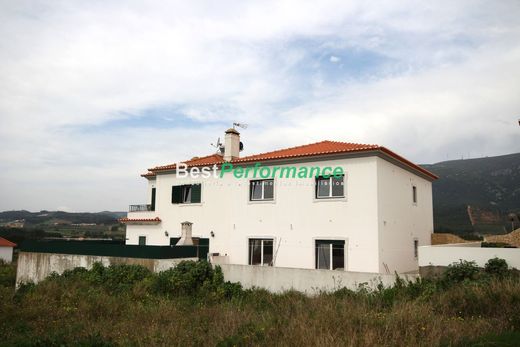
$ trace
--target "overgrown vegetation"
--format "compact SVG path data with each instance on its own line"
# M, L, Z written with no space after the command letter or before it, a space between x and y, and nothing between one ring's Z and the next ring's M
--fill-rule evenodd
M261 289L245 290L238 284L225 282L220 268L213 269L207 262L184 262L175 268L155 274L140 266L120 265L105 268L98 263L90 270L80 268L53 275L37 285L25 284L15 293L13 288L14 272L11 265L0 264L0 332L2 345L41 346L82 345L86 346L139 345L189 346L210 345L228 346L265 345L371 346L375 345L408 346L491 345L499 340L502 346L516 345L520 336L520 280L517 272L508 268L502 259L492 259L483 270L468 262L455 263L438 279L406 282L398 278L391 289L380 286L374 291L362 286L357 290L340 289L332 293L319 293L311 298L293 291L273 295Z

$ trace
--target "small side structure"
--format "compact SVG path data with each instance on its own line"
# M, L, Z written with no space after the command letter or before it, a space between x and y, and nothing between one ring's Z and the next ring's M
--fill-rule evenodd
M44 279L54 272L60 274L67 270L79 267L90 269L94 263L99 262L106 266L118 264L141 265L155 272L163 271L176 266L180 261L206 259L208 250L208 240L201 239L198 246L149 246L127 245L110 242L88 241L64 241L56 240L34 241L26 241L21 244L18 260L16 283L18 287L22 283L31 282L36 283Z
M0 238L0 260L1 260L7 263L11 263L13 258L13 250L17 245L14 243L8 240L1 237Z

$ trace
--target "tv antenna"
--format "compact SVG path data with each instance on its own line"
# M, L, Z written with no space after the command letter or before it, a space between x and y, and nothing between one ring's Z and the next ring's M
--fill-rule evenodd
M233 128L234 130L236 126L237 127L244 129L247 129L248 125L249 124L234 122L233 124Z

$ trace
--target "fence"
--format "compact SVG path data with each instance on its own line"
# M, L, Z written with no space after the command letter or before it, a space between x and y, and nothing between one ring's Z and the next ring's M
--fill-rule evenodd
M118 243L101 241L73 241L51 240L38 240L40 241L28 240L21 243L20 250L22 252L49 253L79 255L106 256L111 257L158 259L193 258L206 259L209 248L209 239L200 239L198 245L192 246L150 246L128 245Z

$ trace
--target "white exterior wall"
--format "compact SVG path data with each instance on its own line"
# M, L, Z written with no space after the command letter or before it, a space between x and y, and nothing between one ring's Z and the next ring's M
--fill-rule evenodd
M9 263L12 262L13 251L13 247L8 247L0 246L0 259L4 261Z
M419 246L430 245L433 231L433 215L432 186L431 182L383 159L378 157L377 161L378 171L378 214L379 236L379 251L380 257L379 272L385 273L388 267L389 273L414 271L418 269L418 261L414 253L414 239L419 240ZM413 203L413 186L417 186L417 203Z
M419 270L417 260L414 256L413 239L417 238L420 245L429 245L433 226L431 182L376 156L333 159L313 162L287 164L282 166L313 166L328 167L342 166L345 172L345 199L316 200L314 179L275 178L275 199L271 202L249 202L249 179L235 179L229 172L222 178L177 178L174 173L158 175L156 179L149 181L146 201L150 200L152 184L156 186L156 211L128 213L128 218L161 218L162 222L157 225L127 225L127 244L138 244L138 236L146 236L148 245L168 245L170 237L181 237L181 222L188 221L193 223L193 237L210 238L210 252L228 256L230 264L248 264L248 238L274 238L275 266L313 269L315 265L315 239L345 240L346 271L385 273L387 266L390 273ZM202 183L201 204L171 204L172 185ZM412 201L412 185L416 185L418 190L418 202L415 206ZM216 237L209 236L212 230Z
M168 245L170 237L180 237L182 221L193 222L193 236L210 238L210 252L229 256L230 264L248 264L248 238L274 238L275 267L315 268L315 239L334 239L345 240L346 271L379 272L377 218L377 164L375 156L314 162L287 164L298 168L302 166L342 166L346 174L344 199L316 200L314 196L314 179L275 178L275 198L273 202L249 202L249 179L235 179L229 172L222 178L178 178L173 174L159 174L156 179L156 212L137 212L128 214L128 218L152 218L157 216L163 220L159 225L127 225L127 244L138 244L138 236L146 236L149 245ZM171 204L171 186L190 183L202 183L201 204ZM216 237L209 236L212 230ZM165 237L165 230L170 235Z

